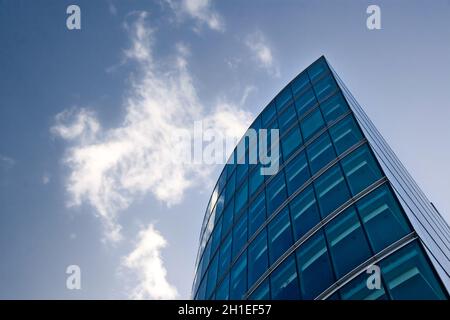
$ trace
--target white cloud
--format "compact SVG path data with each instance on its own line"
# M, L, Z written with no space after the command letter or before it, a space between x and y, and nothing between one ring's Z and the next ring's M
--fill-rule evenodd
M116 16L118 12L117 8L112 1L109 1L108 4L108 8L111 15Z
M188 16L193 19L197 21L198 26L206 24L210 29L222 32L225 31L225 24L222 17L216 12L212 8L211 4L211 0L183 0L179 1L175 0L166 0L166 1L174 11L178 18L182 19L183 17ZM198 27L194 30L198 31Z
M42 182L45 186L46 185L50 182L51 179L49 174L48 173L44 173L42 177Z
M246 46L249 48L253 55L253 59L257 62L259 67L266 70L272 75L278 77L280 74L278 66L275 60L271 49L266 39L263 34L259 31L248 35L245 41Z
M15 164L15 160L10 157L0 154L0 167L4 169L4 170L8 170L12 168Z
M166 248L167 242L151 223L148 227L140 231L138 237L138 241L133 251L123 258L121 266L135 272L138 276L137 285L130 294L130 297L134 299L175 299L178 295L176 288L170 284L167 279L167 273L161 255L161 250Z

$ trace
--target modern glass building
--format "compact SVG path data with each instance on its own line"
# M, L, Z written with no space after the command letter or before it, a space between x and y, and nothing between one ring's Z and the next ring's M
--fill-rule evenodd
M280 169L276 175L268 176L260 175L260 164L235 164L236 150L222 171L209 202L201 229L200 244L192 293L193 299L447 299L450 286L450 228L411 177L324 57L321 57L295 78L273 99L252 124L251 128L280 129ZM367 268L372 265L380 267L380 288L369 289Z

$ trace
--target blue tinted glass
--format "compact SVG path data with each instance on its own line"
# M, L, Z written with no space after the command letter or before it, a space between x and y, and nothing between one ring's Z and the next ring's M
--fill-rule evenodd
M234 194L235 190L235 173L234 171L228 182L225 188L226 188L225 193L225 203L228 203L232 198Z
M355 195L366 188L376 181L382 177L381 172L378 166L368 148L367 145L365 145L355 150L341 161L343 169L351 190L352 194Z
M249 300L269 300L270 298L270 288L268 278L267 278L258 286L249 297Z
M229 298L229 273L222 282L218 288L216 292L216 297L215 295L216 300L228 300Z
M270 278L271 287L273 300L295 300L300 299L300 294L299 290L297 272L296 268L296 264L293 254L284 261L271 273Z
M297 121L297 115L295 109L293 105L291 105L280 115L278 119L280 132L280 136L285 134L284 133Z
M263 224L266 219L265 197L265 193L261 192L254 200L249 207L249 237L251 237L256 230Z
M218 183L218 194L221 194L224 189L224 187L226 183L227 176L227 172L226 168L224 168L219 178Z
M406 235L411 231L397 202L394 198L390 189L385 184L370 193L357 202L357 208L360 215L372 247L376 253L380 251L392 243Z
M339 207L342 204L349 199L350 195L343 176L339 167L340 166L335 165L324 173L316 180L314 184L318 198L320 210L323 218Z
M320 221L319 211L315 197L313 188L311 186L304 190L298 195L290 202L290 208L293 226L294 228L294 234L295 240L298 240Z
M302 142L301 134L300 133L300 129L296 126L290 130L285 136L281 138L281 142L283 151L284 159L288 159L288 158L294 151L298 149L298 148Z
M206 290L206 284L207 280L205 277L202 281L202 282L197 293L197 295L196 299L199 300L205 300Z
M233 222L234 208L234 201L231 201L224 211L222 223L222 238L224 237L231 226Z
M267 211L268 216L274 212L276 208L280 206L287 197L285 184L284 175L282 171L280 171L269 183L266 190L267 192L267 203L268 213Z
M276 103L278 111L282 110L292 97L291 90L290 86L285 87L276 98Z
M232 238L232 234L231 231L221 246L219 252L220 257L219 258L219 279L224 275L230 265L231 261L231 250Z
M218 266L218 255L216 255L212 261L209 267L208 275L207 279L206 298L208 299L211 295L216 285Z
M380 289L369 289L367 285L367 280L370 275L364 272L348 283L340 289L340 293L343 300L387 300L385 289L382 283L380 283Z
M236 196L235 205L235 220L237 217L237 215L240 211L246 204L248 199L248 184L246 180L244 183L238 191Z
M217 220L220 216L223 210L224 206L224 193L222 193L218 198L216 203L215 214L215 219Z
M293 193L309 179L310 175L305 153L301 152L293 159L286 165L285 169L287 181L288 192L290 195Z
M233 257L234 259L247 242L247 213L244 213L239 219L239 220L233 229Z
M336 92L337 88L336 81L335 83L334 79L330 73L329 75L320 80L315 84L313 86L316 93L317 99L321 102L325 100L328 97Z
M308 68L308 74L312 81L314 81L319 78L323 75L330 71L327 64L323 58L320 59Z
M264 181L264 175L261 174L260 166L257 166L257 168L251 172L251 173L249 177L249 187L250 195L253 195L255 192L261 185Z
M319 109L317 109L311 113L307 116L301 121L301 127L303 136L305 140L306 141L321 129L323 128L325 124L322 117L321 113Z
M307 73L305 72L298 76L292 81L291 86L294 96L303 90L308 86L310 85L309 79Z
M302 299L307 300L312 300L331 285L334 281L334 277L327 249L322 230L310 238L297 249L297 259Z
M208 241L208 243L205 250L203 254L202 261L202 273L204 273L205 272L210 261L211 241Z
M307 152L310 164L312 174L314 174L324 167L329 163L336 158L336 155L331 141L327 132L325 132L311 144L307 148Z
M426 300L430 299L434 300L443 299L447 299L428 262L425 258L422 251L417 242L413 242L390 256L379 264L388 289L390 294L394 300Z
M329 131L336 149L339 155L357 143L362 139L362 135L360 131L357 127L355 122L352 116L350 115L338 123L331 127Z
M263 128L267 128L268 124L275 118L276 114L276 108L274 103L272 102L262 113L262 126Z
M221 238L222 220L222 218L220 218L218 222L216 224L214 230L212 234L212 241L211 250L213 254L217 249L219 245Z
M244 163L241 163L244 162L245 162L245 159L243 159L242 162L239 164L236 165L236 184L239 185L243 180L246 176L248 172L248 162Z
M321 110L326 122L329 123L335 120L349 110L348 106L340 92L338 92L338 93L321 103L320 106Z
M236 300L242 299L244 295L247 290L247 255L244 253L238 260L234 265L231 271L230 282L230 299L238 299Z
M293 244L293 240L289 215L289 209L285 208L271 221L268 227L270 263L272 264L274 262Z
M260 276L267 270L268 266L268 256L267 237L267 233L265 229L252 241L248 248L248 263L249 273L248 278L249 287L251 287Z
M297 111L299 117L302 117L306 111L307 111L316 105L317 101L313 90L312 89L308 89L307 91L303 93L295 100L295 104Z
M353 207L350 207L326 225L325 230L329 245L335 271L338 277L343 276L366 260L371 256L370 250L359 220Z

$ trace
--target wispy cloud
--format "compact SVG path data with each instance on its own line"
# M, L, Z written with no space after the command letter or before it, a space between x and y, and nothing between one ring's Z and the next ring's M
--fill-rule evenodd
M274 58L272 50L262 32L258 31L247 36L245 40L245 44L249 49L253 55L253 59L261 69L264 69L272 75L278 77L280 73L278 65Z
M45 186L46 185L51 182L50 181L51 179L50 174L46 173L44 173L42 177L42 182Z
M211 0L183 0L179 1L175 0L166 0L166 1L174 11L176 15L179 19L183 19L187 16L195 20L197 24L194 30L199 31L199 27L203 25L207 26L213 30L222 32L225 31L225 24L223 18L213 9L211 4Z
M0 168L5 169L3 170L8 170L12 168L15 164L15 160L10 157L0 154Z
M138 283L130 293L130 297L134 299L175 299L178 295L176 288L169 283L167 279L167 270L165 269L161 254L161 250L166 248L167 242L151 223L148 227L140 231L138 236L138 240L132 252L122 259L122 266L134 272L137 276L136 280Z

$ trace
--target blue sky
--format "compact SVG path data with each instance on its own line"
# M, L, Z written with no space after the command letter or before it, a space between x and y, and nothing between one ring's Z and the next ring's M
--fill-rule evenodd
M450 170L449 131L450 105L450 1L258 1L217 0L47 1L0 0L0 253L0 298L147 298L189 298L201 223L208 199L221 166L189 165L170 162L174 152L165 144L164 133L179 128L190 128L195 120L201 119L229 135L237 136L285 84L319 56L325 55L418 183L449 222L450 218ZM81 267L81 290L67 290L65 268L73 264ZM81 30L66 29L66 7L76 3L81 9ZM382 29L369 31L366 26L368 4L380 5Z

